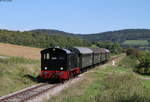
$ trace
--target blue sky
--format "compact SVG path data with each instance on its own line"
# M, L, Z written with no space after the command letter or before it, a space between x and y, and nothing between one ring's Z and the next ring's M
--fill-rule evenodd
M22 30L41 29L56 29L74 33L96 33L100 32L117 30L121 29L136 28L143 28L150 29L150 0L12 0L12 2L0 2L0 29L19 30L24 31Z

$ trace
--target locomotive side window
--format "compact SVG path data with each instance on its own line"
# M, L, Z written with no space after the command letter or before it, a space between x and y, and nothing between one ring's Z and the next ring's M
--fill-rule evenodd
M49 53L45 53L47 54L44 54L44 59L50 59L50 57Z
M44 54L44 59L47 59L47 54Z

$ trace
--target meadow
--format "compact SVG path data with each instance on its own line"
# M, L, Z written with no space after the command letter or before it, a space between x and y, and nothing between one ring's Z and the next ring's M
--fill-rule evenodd
M21 46L9 44L0 43L0 83L1 81L0 88L0 96L2 96L16 91L30 86L38 83L36 79L36 78L40 73L40 53L41 49L39 48L35 48L31 47Z
M28 59L20 57L14 57L6 56L9 58L1 59L0 60L0 83L1 81L0 88L0 96L5 95L9 93L11 93L24 88L32 85L37 84L36 80L33 79L35 78L39 75L40 69L40 61L38 60Z
M78 83L75 84L71 86L67 89L63 91L57 96L55 96L47 102L149 102L150 100L150 82L149 80L145 80L145 77L149 79L150 77L148 76L143 76L133 72L132 67L135 66L136 62L131 58L127 57L123 57L117 64L116 66L112 66L111 63L107 64L104 65L96 68L89 72L85 73L83 80L82 80Z
M132 46L137 45L141 46L148 45L149 44L147 40L125 40L123 43L123 45L128 45Z

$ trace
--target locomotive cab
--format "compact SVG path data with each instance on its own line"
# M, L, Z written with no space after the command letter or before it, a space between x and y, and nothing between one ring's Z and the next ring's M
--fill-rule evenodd
M66 70L67 64L67 56L66 52L60 49L56 48L52 48L48 49L48 51L42 52L41 53L41 70L48 70L61 71Z
M59 78L66 79L67 79L68 75L67 71L68 69L68 58L71 52L70 51L66 49L54 48L47 48L49 49L42 50L41 53L41 77L45 79L49 79L56 78L61 79Z

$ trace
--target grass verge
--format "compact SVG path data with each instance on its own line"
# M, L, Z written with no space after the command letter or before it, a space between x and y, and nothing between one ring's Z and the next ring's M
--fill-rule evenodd
M143 80L143 77L133 72L130 68L126 68L126 66L121 66L121 64L119 62L117 66L112 66L109 64L104 65L99 68L98 67L84 74L83 78L84 79L79 82L71 86L57 95L57 96L52 97L48 102L149 102L150 100L150 81L146 80ZM121 61L124 60L122 61L128 60L123 58ZM124 63L122 62L121 62L122 64Z
M14 92L23 88L27 87L31 85L35 84L37 83L33 81L33 80L28 77L30 76L35 77L39 74L40 66L40 61L38 60L27 59L19 57L11 57L4 59L0 59L0 83L1 81L0 88L0 96L5 95L9 93Z

